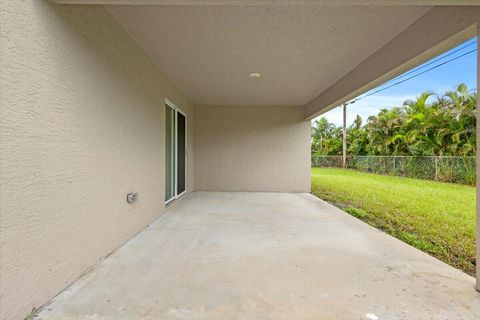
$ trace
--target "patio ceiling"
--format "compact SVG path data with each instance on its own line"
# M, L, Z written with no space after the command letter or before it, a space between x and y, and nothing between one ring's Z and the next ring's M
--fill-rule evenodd
M196 105L304 105L330 86L428 11L431 7L404 7L388 6L382 7L300 6L109 6L108 9L152 58L169 79ZM257 79L248 78L251 72L259 72L262 76Z
M395 76L476 34L475 23L480 15L480 6L468 6L479 2L473 1L432 1L366 0L353 2L349 0L269 1L186 0L174 2L164 0L130 1L106 0L51 0L58 3L76 3L103 4L181 92L195 105L235 105L248 106L271 105L290 105L305 106L305 118L311 118ZM461 4L466 6L430 6L433 4ZM259 73L261 77L253 79L248 76L252 73Z

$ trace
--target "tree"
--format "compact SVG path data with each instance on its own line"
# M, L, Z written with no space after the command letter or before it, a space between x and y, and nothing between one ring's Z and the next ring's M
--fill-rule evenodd
M474 156L476 151L476 113L477 95L476 90L469 90L465 84L459 84L455 90L445 92L441 97L432 92L425 92L415 99L406 101L401 107L395 107L391 109L382 109L377 115L369 117L365 125L360 115L356 117L353 124L347 129L348 154L353 155L374 155L445 156ZM321 118L313 122L312 131L312 155L342 155L342 128L329 123L326 118Z

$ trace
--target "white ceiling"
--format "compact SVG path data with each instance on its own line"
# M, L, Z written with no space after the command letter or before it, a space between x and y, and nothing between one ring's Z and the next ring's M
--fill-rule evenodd
M106 6L112 14L153 59L164 73L191 102L197 105L305 105L397 35L431 8L422 6L201 6ZM252 72L262 73L260 78L251 80L248 76Z

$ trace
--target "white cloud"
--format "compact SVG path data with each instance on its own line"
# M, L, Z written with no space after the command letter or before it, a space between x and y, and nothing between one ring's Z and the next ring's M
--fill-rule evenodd
M394 96L378 95L374 95L358 101L355 103L347 106L347 125L350 125L354 120L357 114L361 116L365 123L368 117L372 115L376 115L381 109L389 109L402 106L404 101L414 98L420 94L413 94L409 95ZM319 117L326 117L329 122L333 123L337 126L342 126L342 107L337 107Z

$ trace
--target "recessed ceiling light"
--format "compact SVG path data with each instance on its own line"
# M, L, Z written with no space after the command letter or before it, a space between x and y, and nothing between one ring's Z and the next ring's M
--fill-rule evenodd
M262 75L259 73L253 72L255 73L250 73L249 76L251 78L258 78Z

